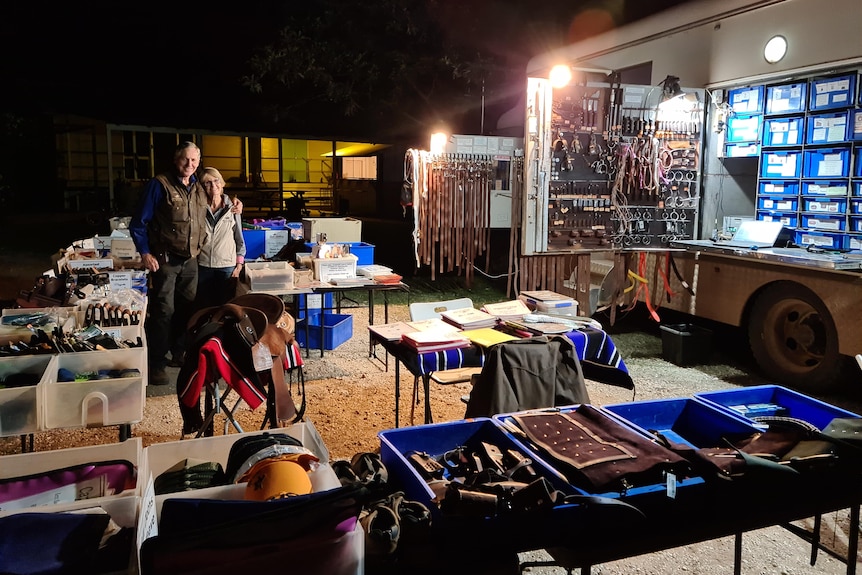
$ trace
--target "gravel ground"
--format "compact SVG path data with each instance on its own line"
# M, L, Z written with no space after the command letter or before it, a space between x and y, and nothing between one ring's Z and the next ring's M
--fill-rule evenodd
M377 432L394 427L394 363L390 356L387 371L383 349L377 349L377 359L369 357L366 307L351 309L354 337L322 358L313 350L305 365L307 404L306 419L314 423L334 459L350 458L354 453L379 450ZM663 361L660 331L637 319L627 318L608 328L636 384L636 399L683 397L699 392L763 383L752 375L740 350L718 344L709 364L685 368ZM778 526L744 534L742 573L796 575L846 573L846 565L821 552L815 566L809 565L810 546ZM672 573L712 575L732 573L733 537L593 566L592 575L646 575ZM179 439L181 422L171 386L149 388L143 421L132 426L133 435L141 437L145 445ZM37 451L117 441L117 428L57 430L36 434ZM460 398L469 392L468 384L433 385L431 403L436 422L462 419L465 406ZM846 549L847 510L823 517L823 541ZM633 400L631 391L587 380L592 404L603 405ZM543 575L567 572L562 567L539 565L551 557L540 551L521 555L522 572ZM410 423L412 377L402 369L400 410L402 426ZM261 408L254 412L240 407L236 415L246 431L259 428L263 415ZM0 454L15 453L21 448L16 437L0 440ZM405 305L390 305L390 321L410 319ZM840 396L824 398L858 412L859 405ZM422 420L423 404L416 405L416 423ZM732 336L721 336L721 341L732 341ZM382 309L378 309L375 317L382 318ZM811 521L799 522L810 529ZM216 433L223 433L218 424Z

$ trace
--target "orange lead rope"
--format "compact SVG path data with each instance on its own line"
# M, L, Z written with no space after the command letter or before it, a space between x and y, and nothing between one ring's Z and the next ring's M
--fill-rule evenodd
M644 301L652 318L658 323L660 323L660 318L657 312L653 307L650 296L648 282L644 281L639 283L637 291L636 290L635 300L636 302L640 290L643 289L644 293ZM640 252L639 257L638 272L641 277L645 277L646 273L646 258L647 254L644 252Z

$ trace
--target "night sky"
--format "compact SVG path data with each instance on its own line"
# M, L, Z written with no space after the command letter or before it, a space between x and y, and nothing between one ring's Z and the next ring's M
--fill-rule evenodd
M255 2L219 4L173 2L160 11L156 3L63 3L59 5L5 2L0 10L0 36L2 84L0 111L29 112L70 112L124 124L189 127L218 130L263 130L308 132L316 128L331 137L347 131L351 120L334 111L315 123L269 123L260 119L257 98L239 84L239 78L248 71L247 62L253 51L277 38L286 11L298 9L295 2ZM526 64L531 56L597 31L597 20L585 17L602 13L611 25L633 20L685 0L615 0L602 2L474 0L436 0L431 14L443 32L456 42L474 44L476 52L491 58L511 79L515 89L485 94L489 121L516 104Z

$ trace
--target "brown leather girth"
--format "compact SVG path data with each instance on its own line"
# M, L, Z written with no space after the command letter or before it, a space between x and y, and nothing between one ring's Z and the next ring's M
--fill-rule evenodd
M280 425L284 422L292 422L297 415L297 411L288 384L285 379L284 366L285 357L283 354L273 357L273 364L271 370L271 375L275 404L276 417Z

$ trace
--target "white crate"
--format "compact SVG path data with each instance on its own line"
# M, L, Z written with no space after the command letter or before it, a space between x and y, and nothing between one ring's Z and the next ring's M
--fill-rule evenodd
M274 261L270 262L246 262L245 267L245 271L250 283L251 290L256 291L288 290L294 288L294 268L289 262L283 261Z
M324 282L334 279L355 278L358 257L352 254L337 258L313 259L314 279Z
M83 464L116 461L129 461L139 473L143 456L142 438L134 437L123 442L40 452L35 452L3 456L0 468L0 480L43 473ZM64 502L48 507L32 507L32 511L56 511L101 505L110 500L125 498L135 501L141 495L144 482L138 472L135 487L117 494L100 496L73 502ZM23 511L19 510L11 511L0 511L1 516Z
M51 371L55 370L57 355L28 355L24 356L0 358L0 379L4 379L10 375L20 373L32 374L39 377L38 383L31 386L0 389L0 436L12 436L33 433L43 429L42 403L43 386Z
M92 427L136 423L142 421L147 381L146 347L124 349L60 354L56 365L57 369L64 368L76 373L120 369L139 369L141 377L133 377L75 382L59 382L57 371L53 369L43 387L44 421L45 429Z

